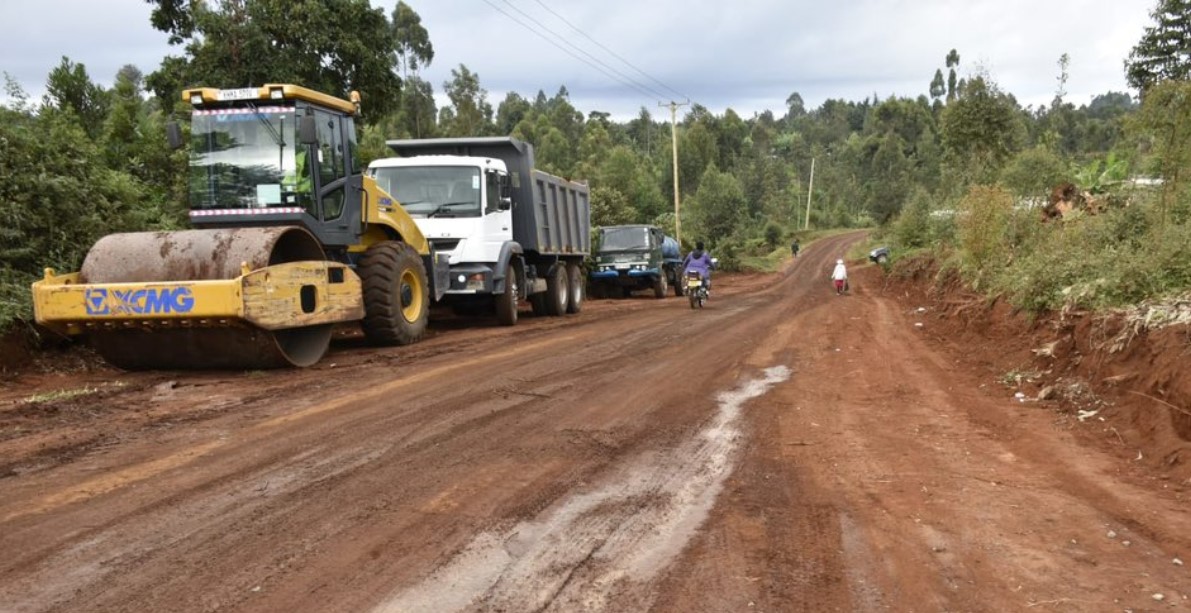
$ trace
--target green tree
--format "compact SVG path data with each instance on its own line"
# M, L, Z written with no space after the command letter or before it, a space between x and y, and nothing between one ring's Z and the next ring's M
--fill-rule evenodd
M784 121L788 128L793 128L794 122L806 116L807 112L803 98L798 92L793 92L786 100L786 106L787 112Z
M496 129L498 134L511 134L517 125L529 116L532 110L531 104L524 98L515 92L510 91L506 95L505 99L498 105L496 113Z
M416 138L425 138L434 136L437 132L437 127L435 121L438 113L433 92L433 86L427 81L417 76L412 76L404 81L401 96L401 104L398 116L397 127L398 135Z
M451 102L451 106L440 111L440 125L446 136L482 136L490 134L493 111L491 105L487 100L487 91L480 86L479 76L461 63L459 68L451 71L452 80L443 83L445 92Z
M352 89L361 92L365 117L375 118L387 115L399 106L401 80L394 68L398 49L393 25L380 8L373 8L367 0L220 0L216 2L184 2L180 0L146 0L155 6L152 19L154 26L168 33L176 44L186 43L184 57L169 56L146 81L167 109L172 107L183 87L201 85L216 87L258 86L267 83L290 82L333 95L344 96Z
M1145 96L1140 110L1133 123L1133 130L1148 142L1153 152L1153 169L1163 180L1159 206L1161 225L1165 226L1171 212L1180 202L1187 200L1187 182L1191 174L1191 82L1168 80L1153 85Z
M960 61L960 57L955 49L951 49L944 60L949 71L947 85L947 101L950 102L956 99L960 89L957 83L957 74L956 69L959 65Z
M941 69L937 69L929 85L929 94L932 99L937 100L943 97L947 91L943 75Z
M868 183L869 197L868 209L878 223L884 224L894 217L901 209L911 188L910 175L911 164L903 152L903 141L895 133L889 132L880 141L872 162L870 178Z
M892 233L899 246L908 249L920 248L928 246L932 238L930 230L930 215L934 207L932 197L928 191L919 186L911 196L893 224Z
M1011 237L1010 227L1013 210L1013 198L1009 193L998 187L988 186L973 186L960 202L956 218L957 234L961 267L976 288L980 288L1002 270L1010 259Z
M1125 62L1126 77L1128 84L1144 94L1157 83L1167 80L1187 80L1191 73L1191 0L1158 0L1157 6L1149 13L1155 24L1146 28L1141 40L1134 46Z
M103 140L107 165L113 169L126 164L133 167L139 166L142 162L138 157L137 147L139 138L138 129L144 112L143 103L140 96L142 75L136 67L129 65L122 68L118 74L110 97L111 109L103 126Z
M1023 130L1018 116L1016 103L983 76L977 76L968 82L964 96L948 104L941 117L941 136L947 163L962 176L977 183L990 181L1017 148L1023 137Z
M712 163L704 172L695 196L688 199L684 209L684 222L690 223L690 229L686 235L706 242L708 246L713 248L735 233L743 219L742 212L746 206L744 192L738 180L730 174L721 171Z
M635 217L635 213L629 204L626 195L614 187L606 186L599 186L592 189L590 194L591 210L591 226L597 227L632 223Z
M1052 150L1042 145L1023 151L1015 155L1006 166L1001 175L1001 183L1016 196L1029 199L1037 203L1045 202L1053 188L1069 178L1068 165L1061 157Z
M416 75L420 67L429 66L434 58L434 50L427 31L421 22L420 16L402 0L399 0L392 14L392 26L403 77L407 79L411 72Z
M97 139L101 133L110 102L108 94L104 89L92 82L83 64L74 63L68 58L63 56L59 65L50 72L47 82L46 104L59 111L73 114L90 139Z
M536 165L546 172L559 176L566 177L572 176L572 170L574 166L573 149L571 143L560 130L552 126L547 125L544 132L540 134L535 149Z

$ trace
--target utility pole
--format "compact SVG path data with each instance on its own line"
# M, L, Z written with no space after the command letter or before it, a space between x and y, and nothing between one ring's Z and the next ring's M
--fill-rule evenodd
M812 163L808 188L807 205L804 226L804 230L809 229L809 220L811 208L811 202L813 190L813 183L815 163L815 158L812 157Z
M689 101L680 104L672 101L667 105L659 102L659 106L664 107L668 106L671 112L672 126L672 144L673 166L674 198L675 216L675 239L681 246L680 205L678 171L678 150L676 132L676 112L678 107L689 105Z

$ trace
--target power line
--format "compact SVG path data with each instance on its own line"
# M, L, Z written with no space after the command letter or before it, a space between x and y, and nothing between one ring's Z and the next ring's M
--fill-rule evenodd
M540 0L534 0L543 8L568 26L577 33L642 75L650 80L680 97L689 100L690 97L678 91L639 68L580 29Z
M592 54L574 44L560 34L516 6L509 0L503 0L505 4L549 33L559 38L567 45L616 74L622 79L622 83L628 83L635 87L638 91L649 92L651 97L660 97L665 98L665 95L621 72L615 68L607 64Z
M560 44L556 41L505 11L499 6L495 4L490 0L482 0L495 10L529 31L545 40L567 54L599 71L620 84L625 85L650 98L656 97L657 92L653 92L636 85L631 81L626 81L596 64L578 55Z

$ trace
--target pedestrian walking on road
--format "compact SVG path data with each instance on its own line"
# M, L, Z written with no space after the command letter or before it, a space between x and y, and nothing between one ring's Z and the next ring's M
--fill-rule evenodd
M800 248L799 240L795 237L791 246L793 257L797 258Z
M831 275L837 295L843 295L847 288L847 270L843 259L838 259Z

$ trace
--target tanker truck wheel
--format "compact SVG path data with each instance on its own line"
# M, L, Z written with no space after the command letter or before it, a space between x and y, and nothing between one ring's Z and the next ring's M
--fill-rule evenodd
M654 297L660 299L665 298L668 288L666 279L664 273L659 275L654 279L653 287Z
M512 326L517 323L518 315L519 287L516 269L510 264L506 269L505 291L494 297L497 319L500 325L507 326Z
M366 338L372 343L382 345L405 345L417 341L424 333L428 323L429 303L429 286L423 262L414 249L401 241L387 241L370 246L360 261L358 272L363 284L365 313L362 326Z
M575 314L580 313L585 296L585 278L581 267L575 263L568 263L566 267L568 279L568 295L569 301L567 309L568 313Z

